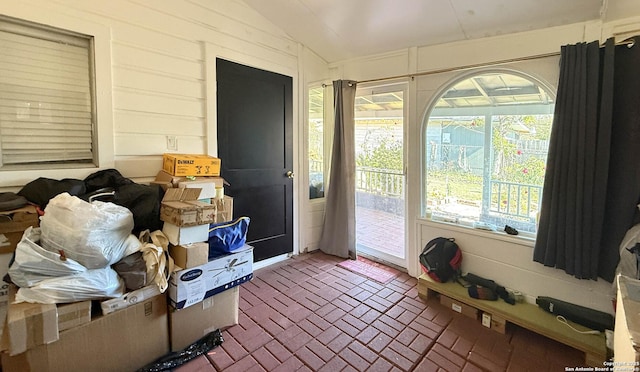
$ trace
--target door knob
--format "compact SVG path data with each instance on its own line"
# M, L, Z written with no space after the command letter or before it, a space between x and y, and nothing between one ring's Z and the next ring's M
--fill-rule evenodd
M287 170L286 176L291 179L295 178L294 177L294 172L290 170L288 172Z

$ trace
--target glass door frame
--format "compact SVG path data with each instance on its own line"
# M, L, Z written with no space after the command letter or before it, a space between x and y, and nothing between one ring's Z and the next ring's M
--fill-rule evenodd
M357 86L356 99L364 95L389 93L396 92L402 92L402 173L402 196L401 198L404 211L401 217L404 221L403 226L403 257L399 257L372 247L368 247L361 244L356 240L357 253L371 259L392 264L398 267L407 269L407 218L408 214L407 197L408 193L407 172L407 147L408 115L407 100L409 89L409 82L404 80L402 81L393 81L381 83L370 83ZM356 235L357 237L358 222L356 219ZM357 110L354 116L357 122ZM353 151L357 151L356 147ZM356 205L356 212L358 207Z

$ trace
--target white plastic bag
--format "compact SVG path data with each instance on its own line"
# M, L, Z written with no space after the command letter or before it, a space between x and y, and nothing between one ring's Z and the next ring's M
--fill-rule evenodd
M134 226L133 215L127 208L112 203L96 201L89 203L77 197L62 193L50 200L41 219L41 228L42 232L41 241L42 246L49 250L64 252L67 257L75 260L89 269L103 268L118 261L123 258L130 245L128 240Z
M60 303L67 303L81 301L121 297L125 292L124 282L112 268L106 267L107 268L88 270L79 274L68 276L43 280L31 288L21 288L17 291L15 301L17 303L24 302L49 304Z
M38 228L28 227L25 231L21 240L17 245L15 252L14 260L9 269L8 272L13 283L20 287L30 287L43 280L55 277L66 276L80 273L87 270L84 266L71 259L61 259L59 252L52 252L45 249L38 244L40 240L41 230Z
M130 255L139 251L141 250L142 244L138 238L134 235L130 234L126 240L124 241L125 249L124 249L122 258L126 257Z

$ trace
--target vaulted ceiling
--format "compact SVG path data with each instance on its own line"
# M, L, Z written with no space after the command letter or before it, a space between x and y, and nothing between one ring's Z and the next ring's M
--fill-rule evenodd
M416 46L425 46L526 31L592 20L610 21L640 14L640 0L266 0L244 0L244 2L285 31L291 38L304 44L328 63Z

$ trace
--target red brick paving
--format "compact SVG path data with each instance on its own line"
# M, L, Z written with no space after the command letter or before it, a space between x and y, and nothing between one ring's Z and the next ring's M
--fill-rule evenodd
M356 208L356 240L358 244L384 252L397 257L404 258L404 217L390 213L358 206Z
M315 252L294 257L280 264L256 271L253 280L242 285L240 291L240 324L223 331L224 341L222 345L176 369L180 372L211 371L365 371L373 372L406 371L561 371L566 366L581 366L585 359L581 352L515 326L508 329L506 336L485 328L479 322L453 312L434 301L425 302L417 296L416 279L402 273L385 285L367 279L337 266L342 259Z

